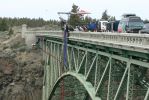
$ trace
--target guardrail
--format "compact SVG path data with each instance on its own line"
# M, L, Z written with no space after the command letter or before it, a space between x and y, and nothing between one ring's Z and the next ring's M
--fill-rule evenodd
M69 39L76 40L85 41L91 43L91 42L94 43L96 42L96 44L99 43L99 44L103 43L105 44L109 44L110 47L110 44L122 46L127 46L128 49L128 47L141 48L147 50L148 50L147 52L149 52L149 39L149 34L142 34L126 33L118 33L102 32L70 32ZM27 31L24 33L29 34L34 34L36 36L40 36L53 37L57 37L62 38L63 36L63 32L61 31Z
M92 33L84 32L86 33L82 32L84 33L70 33L70 38L86 39L89 40L104 42L119 43L131 44L138 45L145 45L149 47L149 34L135 34L131 33L133 34L129 33L107 33L103 32L105 33L91 32Z
M149 47L149 34L142 34L126 33L110 33L102 32L104 33L99 32L101 33L97 32L71 32L69 38L73 39L88 40L92 41L105 42L118 43L118 44L122 43L123 45L123 43L127 44L136 45L140 46L143 45L147 47ZM35 32L31 31L26 32L29 33L33 33L37 35L55 36L62 37L63 37L63 32L59 31L33 31Z

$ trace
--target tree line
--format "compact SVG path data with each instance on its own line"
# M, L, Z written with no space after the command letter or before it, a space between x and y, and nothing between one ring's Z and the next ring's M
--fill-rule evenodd
M16 26L21 26L23 24L27 24L27 26L32 27L40 27L46 25L59 25L59 21L55 20L48 20L46 21L42 18L36 18L38 19L32 18L33 19L29 18L14 18L0 17L0 31L6 31L10 29L11 27Z

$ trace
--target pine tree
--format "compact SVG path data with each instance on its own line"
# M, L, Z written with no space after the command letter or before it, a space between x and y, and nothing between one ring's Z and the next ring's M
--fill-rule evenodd
M81 20L79 15L75 14L71 14L69 19L68 22L68 23L74 27L80 24ZM76 13L80 10L79 9L77 5L73 4L71 12Z
M1 23L0 24L0 31L7 31L8 29L9 28L5 19L2 19Z
M86 16L84 20L85 24L87 24L91 22L92 20L92 18L88 16Z
M149 23L149 20L147 19L146 18L143 22L145 23Z
M107 14L107 10L105 10L102 14L102 18L100 19L104 20L108 20L109 19L109 15Z

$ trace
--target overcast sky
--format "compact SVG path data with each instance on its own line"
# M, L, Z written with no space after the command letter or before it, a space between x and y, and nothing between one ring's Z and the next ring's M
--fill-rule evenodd
M92 13L88 16L92 16L90 17L95 18L100 19L103 11L107 9L109 15L114 16L117 18L115 19L120 19L122 14L127 13L134 13L139 16L143 19L149 19L149 0L1 0L0 5L0 17L22 17L35 18L39 18L39 17L43 18L47 20L50 19L54 19L58 20L59 19L59 15L58 17L57 12L64 11L66 12L71 10L72 8L73 2L76 6L77 5L81 8L79 9L85 10Z

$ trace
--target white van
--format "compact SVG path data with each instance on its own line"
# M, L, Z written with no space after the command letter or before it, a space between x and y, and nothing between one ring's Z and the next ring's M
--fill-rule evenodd
M108 21L98 21L97 26L97 30L98 32L102 32L106 31L107 27L107 25Z

